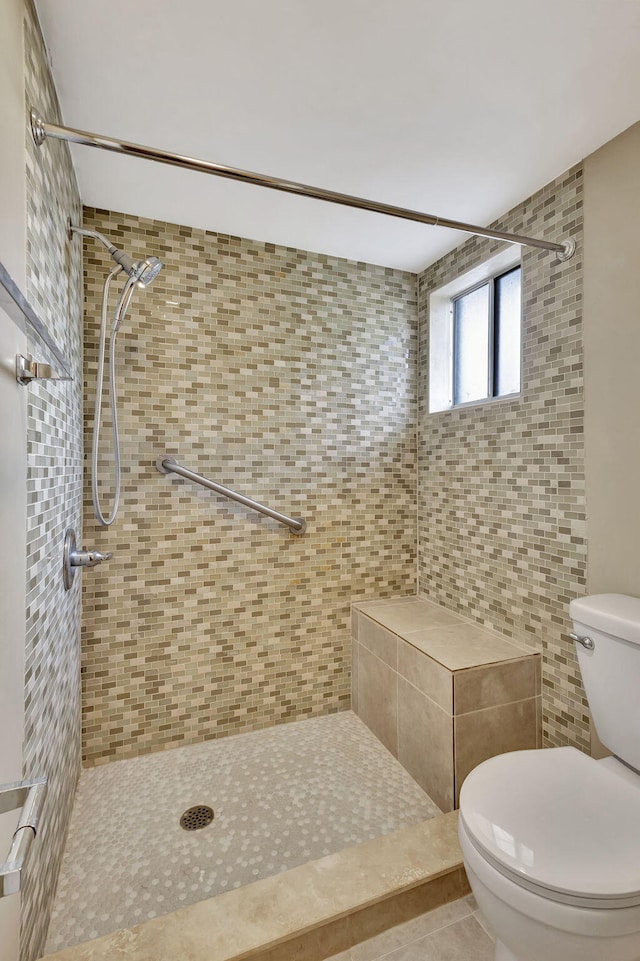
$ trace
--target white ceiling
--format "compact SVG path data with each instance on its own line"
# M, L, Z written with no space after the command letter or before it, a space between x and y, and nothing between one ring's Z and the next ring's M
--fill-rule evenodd
M36 0L66 125L473 223L487 224L640 118L640 0L230 0ZM380 264L417 271L460 242L464 235L446 229L423 226L77 146L72 152L85 204Z

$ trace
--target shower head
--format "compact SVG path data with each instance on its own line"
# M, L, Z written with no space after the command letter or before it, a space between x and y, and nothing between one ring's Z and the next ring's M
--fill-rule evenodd
M134 261L131 257L121 250L111 245L108 248L113 259L122 267L132 280L142 287L148 286L156 277L162 268L163 264L157 257L152 256L139 261Z
M143 288L147 287L156 278L163 266L162 262L157 257L153 256L147 257L142 260L135 261L127 254L123 251L110 244L108 250L115 262L119 264L132 280L139 286Z
M69 230L85 236L90 236L100 241L108 250L111 256L136 284L141 287L146 287L155 279L162 268L163 264L157 257L151 256L135 262L128 254L116 247L103 235L95 230L75 226L70 223Z

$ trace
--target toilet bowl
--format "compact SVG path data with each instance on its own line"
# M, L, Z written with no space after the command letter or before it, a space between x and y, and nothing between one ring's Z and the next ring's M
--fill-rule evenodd
M516 752L491 759L472 771L463 785L460 804L459 837L469 881L480 908L497 935L496 961L640 961L640 775L634 785L619 761L597 762L570 747L539 751Z
M496 961L640 961L640 693L640 600L616 595L601 595L572 603L581 670L598 732L605 730L609 748L623 746L626 754L597 761L571 747L516 752L491 758L467 775L460 796L459 837L466 869L477 903L496 935ZM596 688L595 711L589 694Z

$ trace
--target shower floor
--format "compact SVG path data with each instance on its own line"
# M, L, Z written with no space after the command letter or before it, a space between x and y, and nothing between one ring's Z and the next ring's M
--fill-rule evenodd
M124 928L280 872L437 815L442 812L353 712L344 712L113 763L81 772L46 948L48 953ZM202 830L184 831L178 821L186 808L201 804L214 808L214 821Z

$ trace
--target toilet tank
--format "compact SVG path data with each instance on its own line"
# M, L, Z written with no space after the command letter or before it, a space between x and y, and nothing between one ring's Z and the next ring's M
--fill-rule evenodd
M573 600L568 607L576 635L590 637L594 643L594 650L589 650L576 642L578 661L593 720L600 740L612 753L636 769L640 771L640 598L619 594L600 594Z

